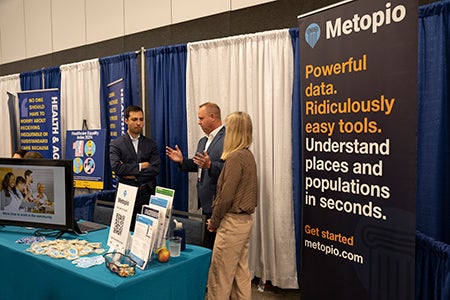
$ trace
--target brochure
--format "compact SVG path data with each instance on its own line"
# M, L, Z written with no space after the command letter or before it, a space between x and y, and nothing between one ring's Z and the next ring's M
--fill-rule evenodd
M158 223L157 236L155 245L155 249L159 248L163 246L165 242L166 232L167 232L166 225L170 220L170 215L169 202L167 199L163 199L156 196L152 195L150 199L150 205L143 205L143 213L147 215L148 214L156 218L156 211L158 211ZM166 218L169 211L169 219Z
M155 196L161 199L165 199L168 201L165 220L164 225L162 240L158 247L161 247L165 237L166 237L170 222L172 212L173 200L175 192L175 190L158 186L157 186L155 190Z
M156 219L157 221L157 225L155 226L155 230L154 234L155 238L154 250L158 249L159 247L161 238L164 242L164 231L163 233L164 226L166 209L164 207L156 205L152 203L153 204L144 205L142 208L142 214L145 215L150 216Z
M158 223L158 220L150 216L147 216L142 214L138 214L136 220L134 233L132 237L132 240L130 252L130 257L137 263L137 267L141 269L146 269L148 262L151 261L155 239L155 230Z

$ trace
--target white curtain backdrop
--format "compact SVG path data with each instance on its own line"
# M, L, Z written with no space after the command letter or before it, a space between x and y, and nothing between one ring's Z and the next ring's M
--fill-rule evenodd
M19 109L18 104L17 93L21 91L20 82L20 74L15 74L11 75L5 76L0 77L0 124L2 124L2 133L0 136L0 157L11 157L12 152L18 149L11 149L11 143L10 124L8 104L8 92L16 96L16 115L19 116Z
M273 285L283 288L298 288L296 265L292 194L291 131L292 86L293 78L293 54L290 36L288 30L271 31L188 44L187 77L186 87L189 154L184 154L190 156L194 153L198 139L204 134L197 124L197 111L200 104L207 101L216 102L221 108L223 121L229 113L239 110L248 112L252 118L254 129L254 142L251 149L255 156L258 168L259 192L258 206L254 216L255 222L251 237L250 255L249 262L252 275L260 278L264 281L270 280ZM196 197L194 192L190 194L190 203L196 203ZM195 191L195 177L190 183L190 190Z
M81 130L83 125L83 120L86 120L89 129L101 129L100 108L100 67L98 59L93 59L81 62L63 65L60 66L61 72L61 107L62 115L66 117L62 119L62 131L64 138L67 130Z

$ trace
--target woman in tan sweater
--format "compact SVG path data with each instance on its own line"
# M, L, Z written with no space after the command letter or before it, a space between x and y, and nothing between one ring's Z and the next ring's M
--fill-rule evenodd
M252 215L257 205L257 174L256 163L253 155L248 149L252 142L252 124L250 116L244 112L234 112L227 117L225 121L226 132L222 157L225 162L218 181L216 198L213 203L213 212L211 218L207 221L208 231L217 231L208 278L208 299L218 300L223 299L251 299L251 278L248 265L249 238L253 223Z

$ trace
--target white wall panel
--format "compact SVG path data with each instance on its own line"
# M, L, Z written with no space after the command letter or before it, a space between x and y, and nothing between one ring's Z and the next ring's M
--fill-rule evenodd
M106 40L119 37L124 35L124 25L123 4L123 0L86 0L86 11L87 23L86 21L87 41L88 44Z
M0 63L2 64L24 59L26 57L25 38L24 9L23 0L0 0L0 54L1 52Z
M275 1L277 0L231 0L231 10L235 10L244 8L257 5Z
M52 0L52 7L51 7L53 38L53 51L55 52L85 45L86 43L86 27L85 4L85 0Z
M274 1L276 0L0 0L0 65L24 59L94 43L160 27L230 11Z
M26 49L26 57L28 58L37 56L47 54L52 52L52 44L51 11L51 0L24 0L25 16L25 27Z
M171 24L171 2L166 0L165 1L159 0L125 0L125 35L131 34L156 28L169 25Z
M230 11L231 9L230 0L188 0L172 0L172 22L177 23L199 18L220 13Z

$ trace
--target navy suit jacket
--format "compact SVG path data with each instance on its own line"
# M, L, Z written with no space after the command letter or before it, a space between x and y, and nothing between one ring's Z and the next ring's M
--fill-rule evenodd
M210 215L212 212L212 203L216 193L217 182L224 163L220 158L222 154L225 132L225 127L223 127L217 134L209 146L207 152L211 160L211 165L210 169L202 169L201 180L197 182L197 189L199 201L203 210L203 213ZM180 166L182 171L197 172L199 167L194 163L192 159L183 158L183 162ZM207 137L202 137L199 141L196 152L203 153L207 141Z
M156 177L160 171L160 158L157 145L155 141L142 135L140 136L138 144L138 152L135 151L130 137L128 133L126 133L118 138L110 142L110 160L112 169L119 178L119 182L139 187L146 184L154 191L156 184ZM147 168L139 171L139 162L149 162L150 166ZM125 179L124 176L129 176L131 175L135 176L136 180L130 179Z

